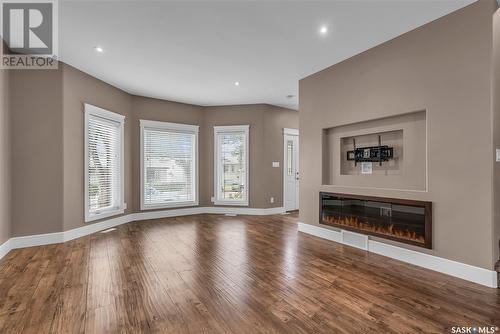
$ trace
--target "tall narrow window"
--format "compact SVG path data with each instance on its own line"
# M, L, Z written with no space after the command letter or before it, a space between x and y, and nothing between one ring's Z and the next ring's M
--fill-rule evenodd
M122 213L124 212L123 161L123 129L125 116L102 109L85 103L85 220L86 222Z
M141 209L147 209L198 205L198 126L172 123L140 120L141 132Z
M287 142L287 175L291 176L293 173L293 141L289 140Z
M248 205L249 201L248 198L249 191L248 187L249 173L249 125L241 126L218 126L214 127L215 179L215 205Z

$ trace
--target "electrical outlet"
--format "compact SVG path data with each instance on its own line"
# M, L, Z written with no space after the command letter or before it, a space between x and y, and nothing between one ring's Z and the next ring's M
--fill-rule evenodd
M274 161L273 163L272 161L272 167L275 168L279 168L280 164L278 160L278 162Z
M127 203L124 203L123 208L124 210L127 209Z
M211 202L214 203L215 202L215 198L213 195L211 198Z
M271 197L270 199L270 203L274 203L274 197Z
M497 148L496 151L496 162L500 162L500 149Z
M364 174L372 174L373 172L373 166L372 162L361 162L361 173Z

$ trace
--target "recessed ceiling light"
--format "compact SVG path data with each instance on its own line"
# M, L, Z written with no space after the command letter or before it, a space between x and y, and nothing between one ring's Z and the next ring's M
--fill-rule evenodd
M104 51L105 50L101 47L99 46L95 46L97 47L94 47L94 49L96 52L103 53Z
M325 25L324 25L320 27L319 32L321 35L325 35L328 31L328 27Z
M234 82L235 87L236 86L239 86L240 85L239 81L238 81Z

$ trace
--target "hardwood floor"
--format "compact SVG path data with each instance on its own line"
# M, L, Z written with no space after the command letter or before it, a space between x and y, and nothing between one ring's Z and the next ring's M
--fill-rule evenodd
M99 233L62 244L14 250L0 262L0 333L304 333L450 333L452 326L500 326L500 290L488 288L297 232L296 214L260 217L201 215L137 222L121 226L107 233Z

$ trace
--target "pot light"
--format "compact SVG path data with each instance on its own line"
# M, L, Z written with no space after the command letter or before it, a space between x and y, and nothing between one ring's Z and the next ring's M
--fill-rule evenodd
M321 35L325 35L328 31L328 27L325 25L324 25L320 27L319 32Z
M238 81L234 82L235 87L236 86L239 86L241 84L239 83L241 82Z
M99 53L103 53L104 51L105 50L101 47L99 46L95 46L97 47L94 47L94 50Z

